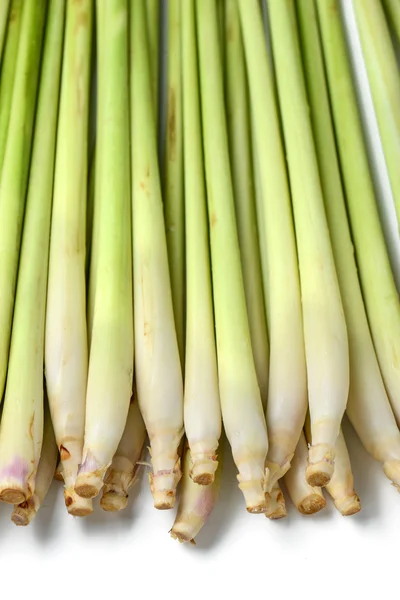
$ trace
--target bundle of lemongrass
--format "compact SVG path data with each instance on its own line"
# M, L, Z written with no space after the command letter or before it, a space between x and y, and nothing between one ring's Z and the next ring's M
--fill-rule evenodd
M23 0L3 1L0 11L0 391L4 397L0 428L0 500L14 505L13 522L27 526L40 507L54 477L64 482L67 511L82 517L93 512L92 499L101 493L100 506L106 511L121 511L145 461L146 439L150 448L150 486L156 509L173 509L178 490L179 500L171 535L181 541L193 541L217 502L221 478L223 446L231 449L247 511L274 519L286 517L285 493L301 514L312 514L326 507L324 487L343 516L361 510L341 423L345 412L364 445L396 487L400 488L400 303L379 218L338 0L285 0L267 2L271 43L272 71L259 0L168 0L165 151L159 160L158 142L164 118L160 98L160 3L156 0ZM396 207L400 185L396 166L400 145L400 82L386 18L378 0L354 1ZM96 70L96 149L90 148L91 79ZM384 2L395 29L400 27L397 3Z

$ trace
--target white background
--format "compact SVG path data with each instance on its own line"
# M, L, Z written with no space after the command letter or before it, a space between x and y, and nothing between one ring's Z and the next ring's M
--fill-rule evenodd
M10 507L0 505L0 571L3 579L2 592L12 589L13 598L39 597L60 599L76 597L121 598L142 596L162 600L182 596L195 600L199 598L310 598L329 598L398 597L397 575L400 569L400 496L384 476L380 466L367 455L349 425L345 422L344 429L348 442L355 478L355 488L361 498L362 512L346 519L337 512L328 498L328 507L316 516L299 515L287 497L288 519L272 523L263 516L247 514L241 494L237 487L235 469L227 451L219 502L206 526L197 538L197 546L183 546L169 538L168 532L174 519L174 511L160 512L153 509L152 500L145 476L132 492L129 507L120 514L106 514L97 505L94 515L82 520L67 515L63 501L61 483L55 482L35 521L27 528L17 528L9 521ZM360 49L354 27L351 0L342 0L360 85L363 109L367 117L382 216L390 246L394 268L400 277L400 246L395 223L394 207L382 158L369 92L365 85L365 72L360 61Z

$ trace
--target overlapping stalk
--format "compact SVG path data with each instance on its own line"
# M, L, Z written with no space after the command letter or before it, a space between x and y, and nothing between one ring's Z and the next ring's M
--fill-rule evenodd
M160 0L144 0L146 7L146 16L147 36L149 48L149 57L151 84L151 88L154 106L154 110L156 129L157 131L158 117L159 95L159 74L160 66L159 61L160 29L161 23L160 19L161 13ZM177 0L172 0L173 2Z
M7 28L7 24L10 8L10 0L3 0L0 4L0 65L1 63L2 55L4 46L4 42L6 37Z
M133 399L130 405L124 432L104 481L104 485L102 497L100 503L102 508L107 511L118 511L123 509L127 506L128 500L128 493L130 489L136 481L139 468L138 462L142 455L146 437L146 429L139 408L137 400Z
M7 373L7 383L0 432L0 500L13 504L25 501L32 495L42 440L43 420L43 344L49 222L53 174L51 162L43 173L43 157L47 157L47 152L43 151L42 144L47 144L46 148L51 154L54 141L56 110L53 110L53 123L46 129L47 110L56 109L57 87L49 87L48 78L54 75L46 73L45 91L41 92L38 123L35 133L35 140L29 185L28 175L34 127L34 120L41 54L47 7L45 2L40 5L30 0L24 3L12 103L13 109L9 126L5 158L0 183L0 398L3 393ZM17 275L27 186L29 190L28 208L17 283ZM57 58L51 66L47 57L46 70L57 69ZM50 36L46 50L51 54L54 41ZM14 299L16 292L16 304L13 319Z
M399 238L400 242L400 171L398 167L400 163L400 73L393 44L391 39L390 32L380 0L355 0L354 5L361 42L377 119L397 214Z
M23 5L20 39L15 67L14 83L11 102L13 107L8 128L4 160L0 178L0 339L0 398L3 394L8 363L19 256L30 160L36 102L43 35L47 6L46 2L38 3L34 0L26 0Z
M371 174L364 142L361 122L354 89L339 8L337 0L318 0L317 4L323 50L339 160L347 203L347 207L365 307L378 361L388 395L398 424L400 419L400 301L392 273L378 212ZM377 432L377 426L380 421L379 417L370 417L377 422L369 425L371 432ZM369 365L364 358L357 356L361 366L368 373ZM354 426L365 432L366 418L361 426L354 422ZM352 392L352 398L362 402L358 392ZM399 476L393 472L393 476L396 480ZM382 411L386 411L381 401Z
M240 258L230 166L224 99L222 68L219 39L217 6L215 0L205 0L196 4L197 12L197 32L199 52L203 137L211 250L212 271L220 398L225 431L231 446L234 460L239 471L238 480L249 512L266 512L265 491L269 474L265 467L265 460L268 449L268 440L265 420L252 351Z
M82 461L88 357L86 320L85 241L86 225L89 95L93 0L83 0L79 3L68 2L67 9L57 139L51 233L46 320L45 356L45 372L50 409L57 443L62 463L65 486L65 500L69 513L78 516L84 516L92 511L91 502L79 498L74 490L78 467Z
M326 485L332 476L334 468L334 447L347 402L349 387L349 355L346 325L326 218L308 106L295 21L295 8L293 0L272 2L268 5L272 39L273 56L277 76L278 90L288 164L299 260L307 369L308 391L312 436L307 473L308 483L313 486Z
M165 223L175 324L182 366L184 364L185 332L185 213L183 189L184 182L183 171L182 73L181 33L182 27L181 12L185 7L180 0L168 0L168 40L167 63L167 104L166 127L166 139L164 169L164 182L163 191Z
M183 432L183 389L182 374L174 319L165 229L157 152L157 140L152 101L148 43L145 22L145 7L142 0L131 0L131 116L132 120L133 252L135 336L135 358L136 380L139 404L150 440L153 471L150 480L155 506L161 509L172 508L174 504L176 487L181 476L180 463L177 451Z
M399 42L400 42L400 5L397 0L382 0L387 16L393 28Z
M288 182L272 79L267 54L261 10L257 0L238 0L250 90L255 175L258 188L256 197L264 292L266 306L270 346L269 385L266 416L269 436L268 466L270 470L269 491L273 485L288 469L304 422L307 406L306 370L299 277Z
M225 68L226 106L232 178L244 286L254 360L263 406L267 405L268 392L269 348L261 269L261 264L254 192L248 85L238 10L236 0L225 0L224 22L225 40ZM269 427L269 434L273 433Z
M133 383L133 314L130 170L129 132L128 7L127 0L100 0L96 3L98 56L98 98L95 203L99 209L96 281L86 399L85 432L81 464L75 486L76 493L85 498L96 497L103 485L103 479L121 440L127 419Z
M44 423L43 441L40 459L35 479L34 491L31 497L21 504L15 506L12 514L11 519L17 526L27 526L36 515L42 504L48 492L54 476L58 458L58 450L55 438L49 410L46 398L45 400ZM58 4L60 8L64 8L58 0L54 0L53 4ZM63 39L61 34L58 39Z
M349 516L361 511L361 505L360 500L354 489L354 480L349 456L344 436L341 429L338 438L336 442L335 449L336 456L335 461L335 471L330 482L326 487L327 491L334 501L335 506L343 516Z
M306 478L306 472L308 461L308 448L306 438L302 431L292 462L291 467L284 477L284 481L286 488L293 503L299 512L306 515L313 514L320 511L326 506L326 502L320 487L309 485Z
M359 280L348 219L337 152L321 46L319 36L316 9L313 0L299 0L297 7L301 38L301 42L312 125L317 152L322 187L324 192L325 209L329 227L348 330L350 361L350 388L347 409L347 414L366 449L378 460L384 463L385 474L398 486L400 482L399 460L400 456L400 435L390 405L380 371L370 331Z
M211 483L218 465L217 452L221 429L221 413L220 409L212 292L207 211L207 203L204 176L198 66L196 43L195 4L193 0L181 4L182 25L181 34L182 51L184 159L185 179L185 223L186 245L186 352L184 398L184 418L185 430L191 452L191 476L196 483L203 484Z
M8 18L7 35L5 40L3 54L1 62L0 93L0 175L2 168L6 146L8 129L9 124L15 74L15 69L18 52L18 46L22 17L22 0L12 0Z
M172 528L170 532L171 537L182 543L187 542L195 543L194 539L206 523L218 499L221 480L222 466L222 453L213 482L206 485L199 485L192 481L191 473L192 459L190 454L190 450L187 446L184 450L182 479L180 487L180 496L177 514Z

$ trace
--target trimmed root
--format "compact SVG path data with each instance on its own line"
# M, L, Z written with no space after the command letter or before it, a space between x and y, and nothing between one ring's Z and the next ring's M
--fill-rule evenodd
M103 486L103 480L101 476L96 473L84 473L79 474L76 480L75 491L80 497L88 499L96 497L99 493Z
M100 501L100 505L102 509L108 512L116 512L122 510L126 508L128 503L128 495L123 492L118 492L115 490L109 490L111 491L104 492Z
M17 505L26 502L27 498L24 492L20 490L13 488L7 488L2 490L0 494L0 501L10 504Z
M191 532L185 529L185 523L178 523L170 530L170 534L171 538L177 540L181 543L190 543L196 546L196 543L191 536Z
M272 488L271 492L266 494L266 503L267 507L266 511L265 516L272 520L276 520L281 519L287 517L287 513L284 496L279 486Z
M293 454L285 460L283 464L281 464L266 460L266 466L269 471L269 478L267 491L270 492L274 489L274 487L280 479L284 477L284 476L289 470L291 466L291 461L294 455Z
M334 461L335 455L334 448L325 444L318 444L309 448L309 453L308 466L306 472L307 483L312 487L325 487L330 481L334 472Z
M314 514L326 507L326 501L322 494L318 493L311 493L305 497L297 507L298 511L302 514L307 515Z
M200 485L208 485L213 483L218 466L217 458L215 454L200 454L198 453L194 455L191 452L192 464L191 470L190 472L190 476L194 482Z
M180 467L180 458L178 458L173 469L155 472L149 474L149 479L150 487L154 502L154 508L161 510L167 510L173 508L175 504L177 486L182 475Z
M397 489L400 493L400 460L392 460L390 461L385 461L383 464L383 470L387 478L392 481L393 484Z
M65 504L70 515L78 517L83 517L87 516L93 512L92 500L89 498L82 497L76 493L76 491L72 489L65 489L64 494Z
M347 496L333 500L336 507L341 513L344 516L350 516L357 513L361 510L361 505L359 497L354 493L353 495Z
M34 506L28 503L30 502L25 502L21 505L16 505L11 516L11 519L14 524L18 526L25 526L29 525L31 521L32 521L36 514L36 510Z

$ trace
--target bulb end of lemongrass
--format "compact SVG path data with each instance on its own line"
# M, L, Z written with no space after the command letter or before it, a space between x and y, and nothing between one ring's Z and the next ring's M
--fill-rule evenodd
M239 487L243 494L246 504L246 508L248 512L254 514L258 514L265 513L267 509L264 487L262 480L254 480L250 481L243 481L239 483Z
M11 516L11 521L19 527L26 527L32 520L36 514L36 510L32 507L28 507L14 506L13 512Z
M191 448L190 456L191 458L191 463L190 478L196 483L200 485L208 485L213 483L218 466L217 457L215 453L193 452Z
M100 505L103 510L107 512L117 512L123 510L127 507L128 503L128 495L122 492L120 493L114 490L104 492L100 501Z
M336 507L343 516L350 516L360 512L361 508L361 504L358 495L354 493L354 494L337 499L333 500Z
M312 492L306 496L297 506L299 512L304 515L309 515L317 513L326 507L326 501L322 493Z
M64 496L65 504L70 515L78 517L83 517L87 516L93 512L93 507L92 500L78 495L74 489L69 488L64 490Z
M266 494L266 511L265 516L271 520L277 520L282 519L287 517L287 513L285 501L283 493L280 489L274 489L270 491L272 492Z
M16 505L24 503L27 499L27 493L21 489L11 488L6 488L0 491L0 501L4 502L4 503Z
M269 492L273 491L274 485L287 473L291 466L291 461L293 457L293 454L288 458L281 464L271 461L266 460L266 466L269 472L268 486L267 491Z
M175 464L174 468L170 469L160 470L149 474L149 479L150 487L154 502L154 507L160 510L165 510L173 508L175 504L177 486L181 478L180 460L179 457Z
M185 523L178 523L169 531L171 538L179 541L181 543L190 543L196 546L196 542L192 536L192 531L187 527Z
M325 487L330 481L334 472L334 463L335 455L334 448L326 444L318 444L314 446L310 446L309 450L308 465L306 471L306 479L308 484L312 487Z
M397 489L400 493L400 460L391 460L383 462L383 470L387 478L392 481L393 484Z
M90 499L96 497L99 493L103 486L103 480L101 476L96 473L80 473L76 480L75 487L75 491L77 495L83 498Z
M29 501L28 501L16 506L15 504L13 512L11 516L11 519L14 524L18 526L28 526L35 516L37 511L35 505Z

